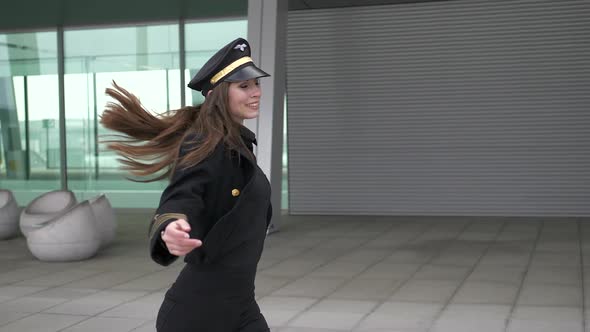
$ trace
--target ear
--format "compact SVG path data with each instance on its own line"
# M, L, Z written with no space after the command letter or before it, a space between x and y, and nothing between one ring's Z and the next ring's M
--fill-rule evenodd
M207 92L207 96L205 97L208 97L212 92L212 90L210 90Z

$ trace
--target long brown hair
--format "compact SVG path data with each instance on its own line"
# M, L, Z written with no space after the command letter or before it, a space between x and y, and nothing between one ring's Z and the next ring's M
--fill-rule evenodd
M147 111L136 96L113 82L113 88L107 88L105 93L117 101L107 103L105 110L101 117L100 122L104 127L123 134L112 135L116 138L103 141L112 150L121 156L118 160L123 164L122 168L139 177L154 176L147 179L132 179L133 181L148 182L159 180L170 176L177 167L187 168L196 165L208 157L222 140L229 150L249 152L240 136L240 125L232 119L228 105L229 83L224 82L213 89L202 104L169 111L158 115L153 115ZM178 157L182 143L190 145L186 153Z

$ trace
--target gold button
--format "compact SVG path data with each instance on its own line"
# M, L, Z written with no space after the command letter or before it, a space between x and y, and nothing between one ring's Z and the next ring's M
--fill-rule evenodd
M232 196L236 197L240 195L240 191L237 189L233 189L231 193L232 193Z

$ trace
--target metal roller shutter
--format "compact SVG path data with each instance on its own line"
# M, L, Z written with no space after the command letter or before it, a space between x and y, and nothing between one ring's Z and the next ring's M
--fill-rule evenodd
M290 214L392 215L589 216L590 210L590 2L582 0L528 1L474 1L469 0L289 12L287 50L288 125Z

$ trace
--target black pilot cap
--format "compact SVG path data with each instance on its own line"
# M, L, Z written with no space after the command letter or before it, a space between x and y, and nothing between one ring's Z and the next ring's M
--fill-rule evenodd
M228 44L218 51L209 59L192 79L187 86L194 90L201 91L202 95L206 96L209 91L222 82L238 82L257 78L271 76L259 68L255 66L250 56L251 54L249 43L244 38L238 38Z

